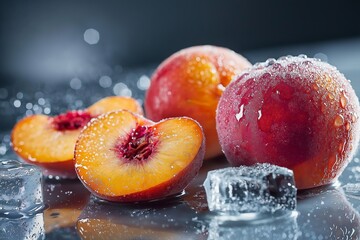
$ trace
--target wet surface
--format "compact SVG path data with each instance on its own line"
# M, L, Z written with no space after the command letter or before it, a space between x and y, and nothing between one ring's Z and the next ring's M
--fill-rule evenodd
M45 203L47 207L43 213L25 218L0 221L1 226L6 227L8 233L20 231L24 234L18 236L34 236L39 237L30 239L80 239L232 239L241 235L240 239L360 239L360 201L359 192L343 186L350 182L355 183L360 176L352 170L358 166L360 161L358 156L349 165L337 183L333 185L300 192L298 194L298 204L295 211L261 218L249 221L245 219L234 221L229 218L208 212L204 189L202 184L209 170L226 167L228 163L221 157L205 163L200 173L183 194L156 201L144 203L129 203L125 204L115 203L100 200L91 195L78 180L52 180L46 179L43 186Z

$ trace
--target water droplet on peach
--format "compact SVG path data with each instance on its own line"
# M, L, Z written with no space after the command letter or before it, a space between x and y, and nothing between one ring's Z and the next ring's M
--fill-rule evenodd
M342 115L338 115L335 117L334 124L335 127L339 127L343 125L344 123L344 119Z
M344 141L340 143L338 149L338 153L341 154L344 152L345 148L346 141Z
M270 58L266 60L266 65L269 66L273 65L276 61L276 59L272 58Z
M347 122L345 126L347 131L349 131L351 126L350 123L351 122Z
M235 116L238 122L243 116L244 114L244 105L243 103L240 107L239 111Z
M340 97L340 105L342 108L346 108L344 107L346 106L348 101L347 102L347 98L345 94L343 92L342 95Z
M352 121L353 123L356 122L357 118L357 114L355 113L353 114L352 115Z

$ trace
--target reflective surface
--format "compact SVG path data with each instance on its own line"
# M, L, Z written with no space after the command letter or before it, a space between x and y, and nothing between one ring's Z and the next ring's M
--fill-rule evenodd
M359 176L352 171L359 165L359 158L355 158L342 175L339 182L334 185L315 189L299 193L296 211L282 215L250 221L229 221L208 211L204 191L202 184L208 170L229 166L224 159L220 158L205 163L199 175L186 190L184 194L166 199L148 203L121 204L102 201L90 195L78 180L56 182L47 180L44 185L45 200L49 207L44 212L44 227L46 239L58 239L59 237L69 239L223 239L232 239L236 237L243 239L360 239L360 197L353 193L349 194L345 193L341 187L346 182Z

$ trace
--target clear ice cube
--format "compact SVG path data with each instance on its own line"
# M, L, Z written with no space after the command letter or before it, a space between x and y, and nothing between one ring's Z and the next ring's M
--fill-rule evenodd
M0 216L10 217L13 216L27 214L43 207L42 180L42 173L37 167L14 160L0 160Z
M206 179L204 185L207 197L208 206L210 211L233 213L272 213L279 210L294 210L296 206L296 189L294 181L293 172L289 169L268 164L258 164L248 167L246 166L227 168L209 171Z

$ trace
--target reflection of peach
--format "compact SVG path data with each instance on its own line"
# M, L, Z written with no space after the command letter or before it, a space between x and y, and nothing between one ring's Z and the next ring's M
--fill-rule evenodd
M297 189L306 189L331 183L340 175L346 165L352 158L358 145L360 134L360 121L357 115L360 111L359 101L349 81L334 67L326 63L311 58L295 57L289 57L282 59L269 61L255 66L240 76L227 87L220 100L217 111L217 127L220 143L226 156L230 163L236 166L243 165L251 165L258 162L265 162L289 168L294 172Z
M64 180L60 183L52 181L44 181L44 201L48 207L44 212L45 224L45 229L47 233L59 228L73 227L75 225L76 221L85 205L86 205L89 199L90 195L86 188L82 185L80 181L68 180Z
M126 240L141 239L145 239L149 240L154 239L178 239L173 231L164 229L156 229L137 227L133 227L116 223L114 223L111 221L103 219L82 219L78 221L76 226L79 234L82 239L121 239Z
M152 200L180 193L196 175L201 167L204 154L204 140L202 128L197 122L187 117L166 119L162 121L155 123L127 111L118 111L101 116L93 121L82 131L76 144L75 152L76 170L79 178L94 195L106 200L123 202Z
M120 97L108 97L99 101L83 111L72 111L53 117L42 115L34 115L24 118L16 124L12 132L11 138L14 151L26 161L40 166L47 170L44 172L49 175L55 175L65 177L75 177L76 175L74 170L73 155L76 140L82 128L93 118L110 111L125 109L137 113L142 114L142 109L136 100L130 98Z
M150 87L147 92L145 100L145 109L148 118L155 121L170 117L187 116L195 119L203 126L206 139L206 151L205 158L215 157L221 153L215 126L215 112L218 101L224 89L230 82L232 78L251 65L245 58L228 49L211 46L198 46L185 49L178 52L166 59L157 69L152 77Z
M198 228L197 224L193 223L191 220L197 217L196 212L189 208L181 199L181 197L173 197L164 200L152 202L147 202L135 204L128 204L101 202L91 200L82 212L76 225L77 230L82 239L195 239L201 240L206 238L202 232Z
M44 211L45 225L45 232L48 233L56 229L61 228L73 227L75 225L77 220L81 213L81 210L68 208L69 209L58 209L54 208L56 209L47 209Z

